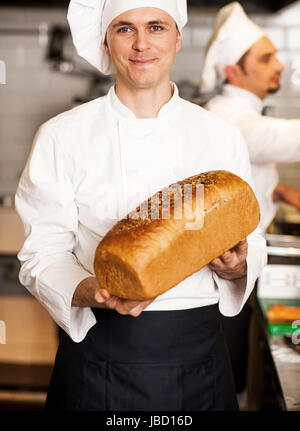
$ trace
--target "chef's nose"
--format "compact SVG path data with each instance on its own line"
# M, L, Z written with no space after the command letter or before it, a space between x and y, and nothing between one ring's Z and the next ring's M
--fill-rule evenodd
M142 51L146 50L149 46L149 43L148 36L145 30L140 30L136 32L135 40L134 41L133 48L138 51Z
M278 72L282 72L285 68L284 64L276 57L275 56L276 62L276 68Z

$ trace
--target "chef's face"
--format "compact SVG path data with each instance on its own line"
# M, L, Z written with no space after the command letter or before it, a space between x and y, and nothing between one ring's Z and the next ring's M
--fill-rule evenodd
M280 82L281 74L285 67L283 65L278 59L276 55L277 51L276 49L268 37L264 36L254 43L245 57L244 66L239 77L240 81L242 87L252 92L262 99L264 99L268 93L276 92L280 87Z
M157 87L164 82L169 86L170 78L170 70L174 62L175 57L180 48L181 42L181 36L172 17L161 9L150 7L143 7L130 10L120 15L111 22L108 29L105 45L106 53L111 57L116 69L117 84L120 83L130 88L150 88Z

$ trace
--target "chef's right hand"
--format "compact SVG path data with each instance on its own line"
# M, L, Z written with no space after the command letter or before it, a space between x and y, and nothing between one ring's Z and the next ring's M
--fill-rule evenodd
M135 317L139 316L142 312L149 304L153 302L154 299L142 301L131 300L127 299L123 299L115 296L111 296L107 290L103 289L99 289L95 295L95 299L99 306L104 306L105 308L112 309L116 310L119 314L126 315L128 314Z
M77 307L92 307L112 309L116 310L120 314L124 315L129 314L135 317L139 316L142 312L154 299L143 301L138 301L120 298L115 296L111 296L108 291L100 287L96 278L94 277L87 277L86 279L82 280L76 288L72 300L72 306Z

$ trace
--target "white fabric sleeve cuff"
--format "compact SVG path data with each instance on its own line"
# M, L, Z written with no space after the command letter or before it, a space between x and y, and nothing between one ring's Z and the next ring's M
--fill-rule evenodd
M261 237L257 239L251 240L251 234L248 238L247 274L245 277L235 280L226 280L221 278L213 271L213 277L219 289L219 310L224 316L231 317L239 314L249 297L254 287L256 281L267 261L267 256L265 244L265 240Z
M91 277L90 273L86 271L81 267L73 264L69 264L64 263L63 268L58 268L57 266L44 269L40 275L37 285L39 299L42 304L48 311L57 324L69 335L74 342L81 342L85 337L90 328L96 323L96 319L90 307L74 307L71 305L74 292L79 283L86 278ZM52 286L64 285L64 293L50 287L48 283L44 285L43 280L47 280L51 277ZM55 274L57 274L57 285L55 281ZM65 278L62 274L66 274ZM48 274L50 271L51 275Z

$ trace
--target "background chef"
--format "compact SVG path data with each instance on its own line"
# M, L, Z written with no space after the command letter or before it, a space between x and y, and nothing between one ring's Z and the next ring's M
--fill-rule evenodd
M276 57L277 51L275 46L260 28L247 17L241 5L236 1L220 9L217 15L213 32L206 48L206 53L202 72L200 90L205 93L209 93L221 85L221 93L210 99L206 108L237 127L245 138L248 146L256 195L260 204L261 214L261 227L264 232L274 217L277 209L279 200L295 206L300 211L300 190L279 183L276 162L295 162L300 160L300 119L290 120L274 118L262 115L264 100L268 95L277 91L280 87L280 79L284 66ZM222 318L231 354L237 389L239 393L245 388L248 338L247 333L251 310L248 302L241 313L236 319Z
M180 98L176 86L170 82L170 70L181 43L181 31L187 20L186 0L124 0L96 1L72 0L67 15L78 53L105 74L116 72L116 83L105 96L61 114L42 125L36 136L31 154L21 179L16 196L16 206L25 225L26 241L19 255L22 264L20 279L47 309L63 330L46 403L47 409L74 410L223 410L237 408L230 365L217 313L218 308L227 315L237 315L249 296L266 260L265 242L257 230L231 250L153 301L136 302L113 297L98 285L93 270L94 252L100 240L116 222L153 193L172 183L202 171L224 169L237 174L251 184L250 164L246 146L239 132L201 108Z
M247 17L241 5L237 2L233 2L221 9L216 18L214 31L208 43L202 72L200 90L205 93L215 90L218 85L222 84L221 94L214 97L207 103L207 108L238 127L247 142L248 146L256 194L260 204L262 217L261 227L265 231L275 215L277 208L276 202L280 200L293 205L300 211L300 190L278 183L277 162L296 162L300 160L300 120L286 120L262 115L264 100L267 96L279 90L281 73L285 68L276 56L277 52L276 48L271 41L260 28Z

